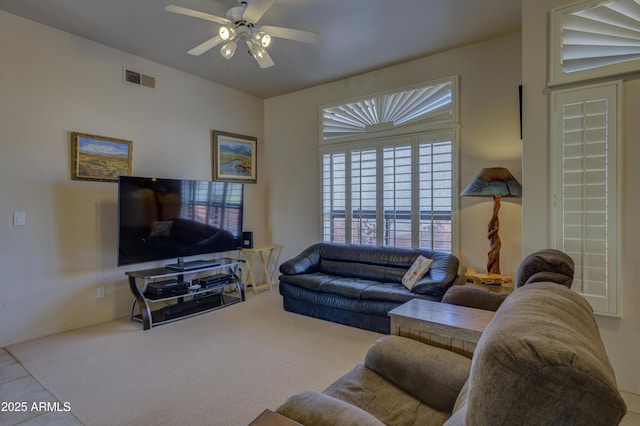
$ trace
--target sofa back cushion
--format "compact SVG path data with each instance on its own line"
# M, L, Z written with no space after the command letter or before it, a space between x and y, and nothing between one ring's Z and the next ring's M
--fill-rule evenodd
M413 286L412 291L419 292L434 284L441 286L447 286L455 280L459 264L458 259L451 254L423 249L344 244L319 243L319 272L327 274L350 278L358 278L383 282L401 284L403 277L419 255L434 260L426 275Z
M391 382L436 410L443 412L450 412L459 395L460 390L468 379L471 360L453 351L444 351L440 348L400 336L390 335L378 339L367 352L365 359L365 366Z
M414 259L410 257L410 253L397 253L368 246L359 246L323 244L320 250L319 272L331 275L335 275L348 278L359 278L378 281L401 283L402 277L412 264Z
M456 419L464 417L466 425L510 424L529 425L564 424L617 425L626 412L626 407L618 391L615 376L604 347L590 306L581 296L564 286L553 283L532 283L515 290L498 309L494 318L483 333L474 353L465 404L460 404L460 410L449 423L454 424Z

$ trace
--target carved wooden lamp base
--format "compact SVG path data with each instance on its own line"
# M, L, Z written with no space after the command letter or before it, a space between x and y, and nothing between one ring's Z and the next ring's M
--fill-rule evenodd
M487 269L488 273L500 275L500 257L501 241L499 235L499 222L498 213L501 206L501 195L493 195L494 203L493 214L488 226L488 238L490 242L490 250L488 253L488 258Z

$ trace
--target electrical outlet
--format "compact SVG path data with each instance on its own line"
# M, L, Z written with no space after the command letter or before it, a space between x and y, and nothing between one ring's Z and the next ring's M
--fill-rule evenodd
M104 287L98 287L97 290L97 298L104 298L105 296L105 291Z

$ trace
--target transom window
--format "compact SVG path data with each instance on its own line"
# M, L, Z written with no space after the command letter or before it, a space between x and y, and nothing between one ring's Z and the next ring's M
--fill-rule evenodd
M430 125L440 128L457 122L457 76L441 80L353 100L343 103L327 106L321 109L321 121L322 125L321 142L326 141L334 142L338 139L344 140L348 139L352 140L364 134L381 131L388 131L413 124Z
M550 64L551 85L560 84L637 71L640 67L640 5L637 0L599 0L595 1L583 1L559 8L552 11L552 52Z

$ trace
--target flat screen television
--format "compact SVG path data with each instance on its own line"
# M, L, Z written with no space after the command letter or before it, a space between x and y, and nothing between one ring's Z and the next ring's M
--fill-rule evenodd
M176 258L176 262L166 266L179 270L202 266L204 261L183 262L185 257L229 251L242 247L243 196L244 184L236 183L145 177L120 176L118 186L118 266Z

